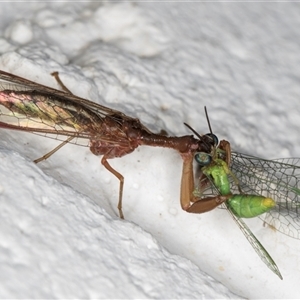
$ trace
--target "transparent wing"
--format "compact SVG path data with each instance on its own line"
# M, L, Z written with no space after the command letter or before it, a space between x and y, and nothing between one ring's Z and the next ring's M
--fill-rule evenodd
M71 143L74 143L87 146L90 139L99 140L112 144L116 143L115 137L118 137L118 144L127 143L127 138L122 131L122 126L117 125L126 121L136 123L138 127L147 131L149 131L135 119L127 116L120 112L81 98L71 94L48 87L39 84L5 72L0 71L0 127L3 128L26 131L64 141L69 136L75 137ZM103 134L108 126L113 128L111 135Z
M276 264L270 255L242 219L236 216L232 211L227 201L222 204L222 205L230 214L243 233L246 238L256 252L264 263L266 264L268 268L282 279L282 276ZM198 191L195 192L200 194L196 195L197 196L204 198L207 196L215 195L220 193L218 189L215 185L212 178L201 175L200 178ZM231 181L231 186L237 190L238 190L235 183Z
M291 237L300 239L300 220L299 216L300 212L300 158L293 158L270 160L261 159L248 155L233 152L231 156L231 170L239 180L240 187L245 194L256 194L270 197L274 199L276 203L276 207L266 214L261 217L262 220L279 231ZM236 188L232 182L232 191L235 192Z
M276 264L270 255L267 251L262 245L244 222L243 220L235 216L233 212L231 210L227 202L224 203L232 217L239 227L245 236L256 252L262 260L268 267L271 270L282 279L283 279L281 274Z

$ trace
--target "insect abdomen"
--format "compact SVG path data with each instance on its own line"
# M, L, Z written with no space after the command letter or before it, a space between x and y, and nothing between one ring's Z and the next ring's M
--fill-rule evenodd
M249 218L256 217L268 211L276 205L275 201L271 198L263 197L264 196L250 195L233 195L228 201L228 203L233 213L238 217L245 218Z

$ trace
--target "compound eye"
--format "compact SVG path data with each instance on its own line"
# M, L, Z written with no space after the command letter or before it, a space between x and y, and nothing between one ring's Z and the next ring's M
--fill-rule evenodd
M206 166L210 164L212 160L212 159L211 155L208 154L204 152L197 152L194 157L197 163L201 166Z
M212 139L214 146L217 146L219 142L218 139L218 138L215 134L209 133L205 134L205 136L209 137L211 139Z

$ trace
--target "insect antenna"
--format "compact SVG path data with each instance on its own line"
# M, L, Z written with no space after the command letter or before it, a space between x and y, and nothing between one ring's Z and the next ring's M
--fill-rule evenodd
M209 119L207 109L205 105L204 107L206 118L208 125L210 133L203 135L207 137L208 137L213 140L214 144L214 146L217 146L218 144L218 139L216 135L214 134L213 134L211 126ZM191 126L186 123L183 124L188 127L200 140L206 144L209 144L204 140L203 136L200 136Z
M206 135L202 136L192 128L189 124L185 123L183 124L188 127L199 139L200 140L201 140L206 146L211 147L211 144L207 142L207 139L203 138L208 136Z
M211 134L213 134L211 126L209 119L207 109L205 105L204 107L205 113L207 121L209 128Z
M197 134L199 133L195 131L189 124L185 123L183 124L188 127L199 139L202 139L201 135Z

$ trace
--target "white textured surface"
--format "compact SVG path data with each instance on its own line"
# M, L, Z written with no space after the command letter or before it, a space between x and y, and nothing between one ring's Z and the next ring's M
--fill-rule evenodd
M25 298L80 297L143 298L227 298L235 296L205 273L209 274L236 294L249 298L294 298L299 296L300 242L264 227L259 219L250 220L251 229L273 256L285 278L282 282L263 265L226 212L219 210L203 215L190 215L180 210L179 202L179 185L181 173L181 160L178 154L171 150L144 147L123 158L112 160L110 164L125 176L124 205L125 221L118 220L116 212L118 181L100 165L100 159L92 155L87 148L68 145L48 160L36 166L30 161L47 152L56 145L55 141L20 132L1 131L0 148L1 161L0 170L0 236L0 297ZM179 135L188 134L182 122L187 122L202 134L208 132L202 106L207 105L213 130L220 138L229 140L235 150L267 158L300 156L299 115L300 6L294 3L109 3L88 2L84 3L0 3L0 68L43 84L57 87L49 73L59 71L64 82L75 94L118 109L139 119L153 131L167 130L170 134Z

